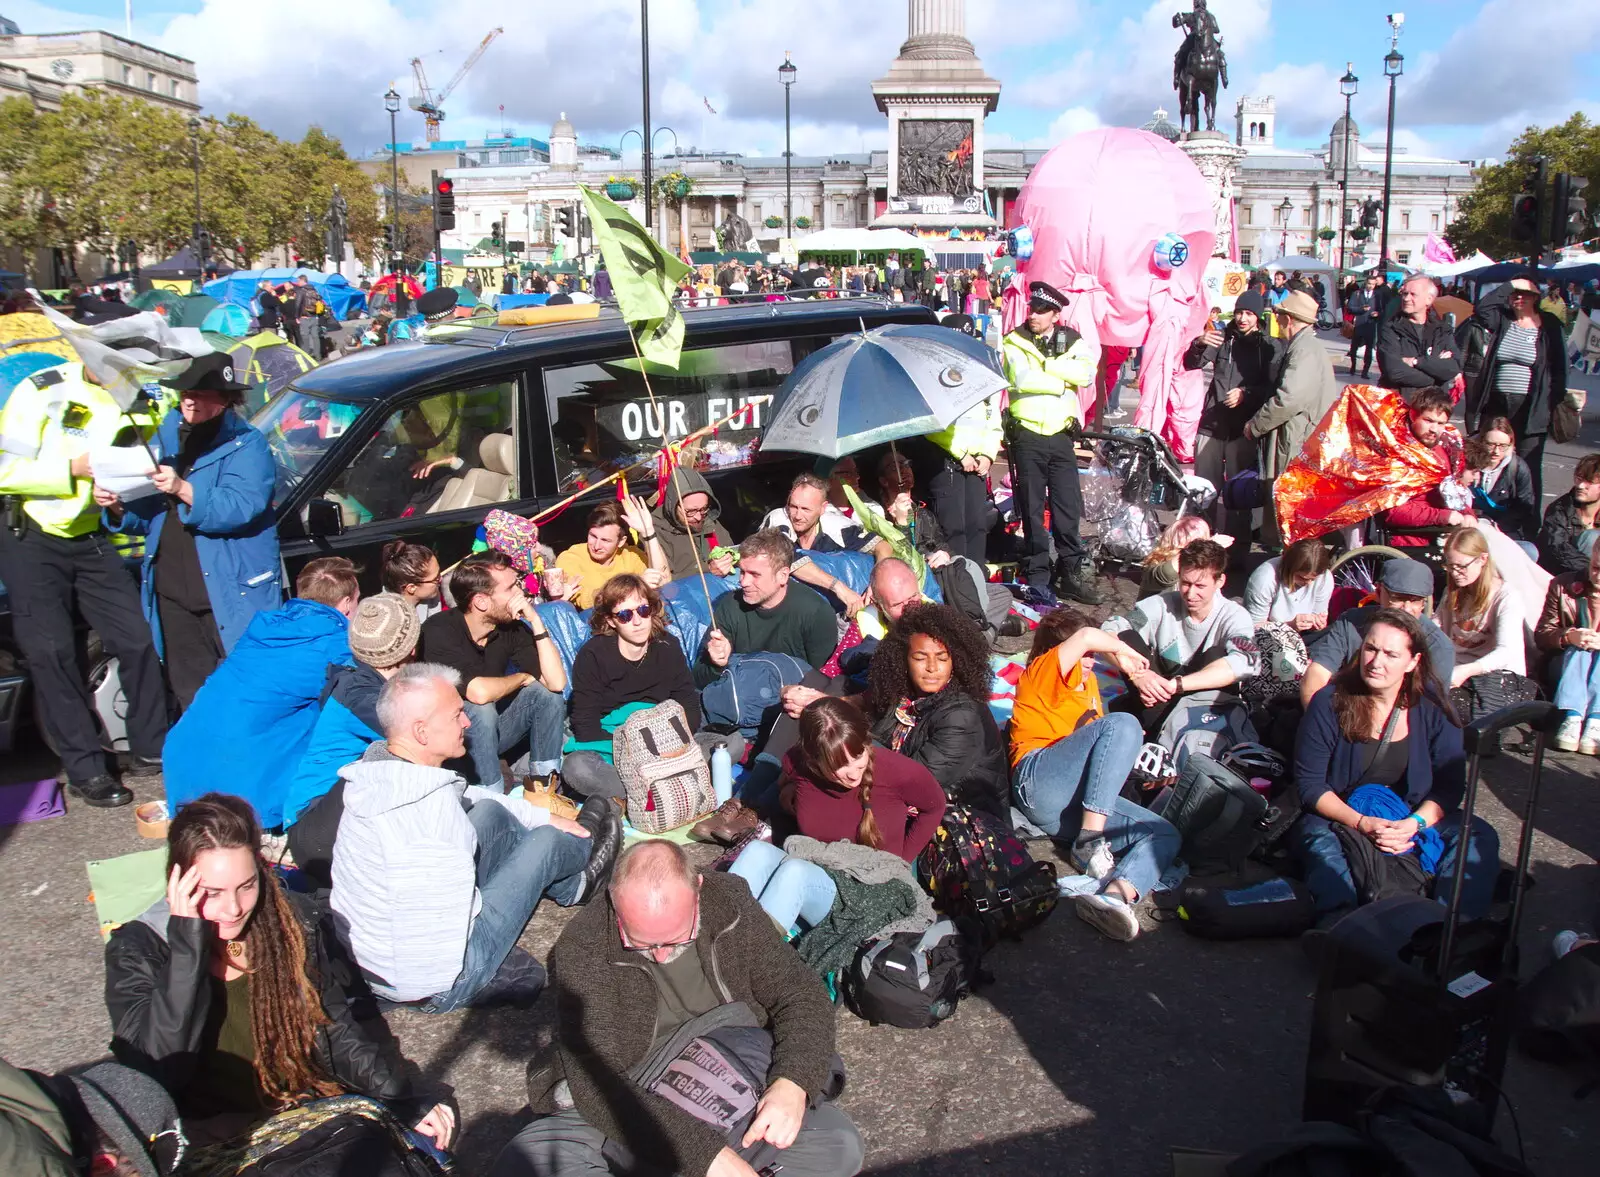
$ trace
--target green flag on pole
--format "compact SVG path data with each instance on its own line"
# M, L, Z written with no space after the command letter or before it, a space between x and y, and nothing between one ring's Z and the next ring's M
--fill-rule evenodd
M636 220L614 202L587 188L581 188L583 201L610 278L622 317L635 329L642 358L674 369L678 365L684 334L684 322L674 300L677 283L691 271L688 265L662 248Z

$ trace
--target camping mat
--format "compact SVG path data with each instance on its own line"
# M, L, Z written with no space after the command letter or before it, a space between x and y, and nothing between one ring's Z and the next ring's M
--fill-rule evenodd
M54 777L38 781L14 783L0 787L0 825L10 825L37 821L61 815L66 811L58 781Z
M116 927L137 917L163 897L166 891L166 849L162 847L104 860L89 861L86 865L91 891L90 899L94 903L102 937L107 938Z

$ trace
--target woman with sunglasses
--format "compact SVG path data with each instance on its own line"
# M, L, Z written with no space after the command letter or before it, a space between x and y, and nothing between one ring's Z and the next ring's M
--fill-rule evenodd
M414 608L419 624L442 610L440 564L434 552L426 546L397 539L384 545L380 557L380 579L385 591L401 596Z
M699 728L702 716L698 694L679 642L666 632L667 619L661 597L639 576L629 573L612 577L596 593L590 619L593 637L580 648L573 661L569 707L572 738L566 745L561 777L570 789L584 796L625 797L625 790L612 758L611 735L633 711L675 699L683 708L691 728ZM726 742L735 761L743 754L743 740L736 734L725 736L707 732L695 736L708 755L715 743Z

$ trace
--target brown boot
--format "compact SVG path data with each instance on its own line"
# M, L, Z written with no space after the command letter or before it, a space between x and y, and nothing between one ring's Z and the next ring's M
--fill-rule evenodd
M747 832L760 824L759 814L736 799L730 799L691 829L690 838L696 842L730 845Z

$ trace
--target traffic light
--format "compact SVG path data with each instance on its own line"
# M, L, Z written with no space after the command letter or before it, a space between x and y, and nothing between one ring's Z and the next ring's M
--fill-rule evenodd
M563 236L574 236L573 213L570 206L562 206L555 211L557 233Z
M501 221L493 221L491 225L490 239L492 244L498 246L502 243Z
M1553 244L1556 248L1585 239L1590 225L1586 202L1581 194L1589 182L1585 176L1559 173L1554 178L1552 232Z
M448 178L440 178L436 171L433 175L434 218L436 233L454 229L456 225L455 212L455 200L452 180Z
M1538 249L1542 248L1543 204L1547 171L1547 161L1542 156L1526 171L1520 192L1512 199L1512 234L1519 239L1530 242Z
M384 241L386 252L392 255L396 250L396 237L395 226L392 222L384 224Z

